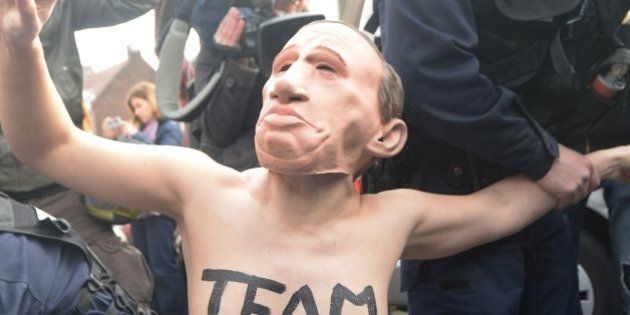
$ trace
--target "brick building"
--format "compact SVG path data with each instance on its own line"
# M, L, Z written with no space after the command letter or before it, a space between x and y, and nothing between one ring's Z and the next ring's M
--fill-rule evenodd
M88 66L84 70L84 96L91 109L90 116L94 132L100 134L100 125L103 119L108 116L119 116L126 120L131 120L131 114L128 110L125 104L126 97L129 90L134 84L140 81L144 81L155 82L155 71L141 56L140 52L128 49L128 57L127 61L95 74Z

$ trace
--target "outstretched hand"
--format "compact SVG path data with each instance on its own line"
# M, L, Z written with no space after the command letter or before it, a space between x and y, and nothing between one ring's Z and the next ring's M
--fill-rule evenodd
M593 163L597 171L603 179L608 179L618 181L624 183L630 183L630 145L626 145L608 149L596 151L587 155L588 157Z
M0 37L5 45L26 45L33 42L44 24L50 15L56 0L0 0Z

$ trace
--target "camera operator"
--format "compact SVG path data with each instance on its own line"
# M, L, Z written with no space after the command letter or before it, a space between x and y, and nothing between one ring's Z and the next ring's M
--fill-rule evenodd
M202 45L201 51L197 59L195 89L198 94L223 61L227 62L219 85L210 97L207 105L201 117L201 132L200 149L218 162L240 171L254 167L258 165L254 150L254 135L255 125L261 106L261 97L260 92L264 83L264 79L254 58L250 57L242 57L237 54L226 53L225 48L231 48L237 52L239 48L239 42L246 26L246 22L237 8L231 7L219 25L214 35L215 45L210 46L206 44ZM279 15L303 12L307 10L308 0L276 0L274 4L274 13Z

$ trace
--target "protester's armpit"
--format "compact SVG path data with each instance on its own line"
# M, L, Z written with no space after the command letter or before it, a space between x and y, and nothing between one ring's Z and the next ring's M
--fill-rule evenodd
M286 285L273 280L245 274L240 272L228 270L223 270L205 269L202 276L202 280L215 282L208 307L208 315L218 315L223 294L229 282L235 282L247 285L246 293L242 308L244 314L270 314L271 311L269 307L254 302L258 288L260 288L268 290L281 295L286 289ZM340 315L345 300L356 306L366 306L368 311L368 315L377 315L376 301L373 288L368 284L361 293L356 294L341 284L336 284L332 290L330 305L330 315ZM282 313L284 315L291 315L298 307L301 304L307 315L320 315L312 291L308 285L304 285L300 289L293 293Z

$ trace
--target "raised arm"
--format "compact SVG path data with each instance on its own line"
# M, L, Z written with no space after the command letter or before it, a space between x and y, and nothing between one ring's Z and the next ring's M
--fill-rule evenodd
M0 122L14 152L23 162L66 186L107 201L131 207L166 212L178 218L188 195L194 192L199 180L204 179L205 170L221 172L219 166L200 153L182 148L125 144L92 136L74 127L47 73L41 45L37 37L38 32L54 6L54 0L0 0L0 74ZM209 185L213 178L206 178Z
M444 257L514 234L540 217L556 205L557 199L548 193L528 177L522 175L508 178L470 195L458 196L437 195L411 191L394 192L397 196L391 195L392 202L403 210L403 219L406 214L412 217L409 221L415 224L402 257L410 259L424 259ZM603 178L628 182L630 178L630 145L606 150L597 151L588 155L593 163L598 174Z

